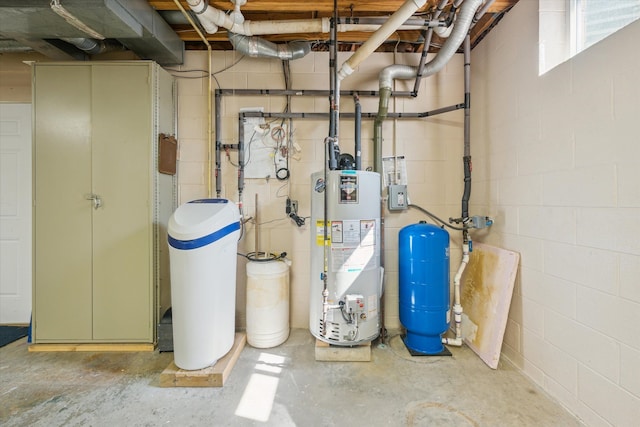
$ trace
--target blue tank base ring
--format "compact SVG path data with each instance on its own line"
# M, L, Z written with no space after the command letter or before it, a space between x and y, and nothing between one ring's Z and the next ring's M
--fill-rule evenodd
M403 342L412 356L420 355L439 356L451 356L451 354L447 348L443 345L440 335L434 336L429 336L414 334L408 332L403 338Z

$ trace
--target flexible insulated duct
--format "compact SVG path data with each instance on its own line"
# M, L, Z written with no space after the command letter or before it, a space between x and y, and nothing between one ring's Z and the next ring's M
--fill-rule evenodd
M229 39L236 51L245 55L252 57L275 58L283 60L289 60L301 58L307 55L311 50L311 44L308 42L296 41L283 44L277 44L255 36L247 36L228 32Z
M432 60L426 64L422 74L424 78L440 71L453 56L463 42L468 32L474 17L476 11L484 1L482 0L465 0L461 7L450 35L446 40L439 51L437 56Z

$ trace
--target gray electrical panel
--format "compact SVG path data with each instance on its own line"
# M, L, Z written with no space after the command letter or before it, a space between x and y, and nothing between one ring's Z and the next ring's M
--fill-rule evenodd
M404 210L408 209L407 186L399 184L388 185L388 209L391 211Z

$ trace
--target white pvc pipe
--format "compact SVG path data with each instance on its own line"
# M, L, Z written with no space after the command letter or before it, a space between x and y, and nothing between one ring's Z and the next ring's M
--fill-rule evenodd
M219 26L234 33L248 36L261 35L303 33L328 33L330 29L330 18L288 20L252 21L236 22L232 17L209 5L203 0L188 0L188 4L197 15L206 32L212 34L217 33ZM382 25L370 24L340 24L336 27L338 32L348 32L352 31L373 32L378 30ZM402 25L396 29L405 30L420 30L425 26L413 25Z
M461 304L460 283L462 275L469 261L469 243L463 244L463 255L461 263L454 277L454 299L453 312L454 316L456 337L455 339L449 338L442 338L442 343L455 346L462 346L462 333L461 328L463 309Z
M328 33L330 30L330 22L328 18L323 18L319 19L297 20L251 21L245 21L240 28L231 28L221 25L233 32L246 35L261 35L280 34L303 33Z
M382 43L388 39L390 35L394 32L421 7L426 3L426 0L407 0L355 53L346 61L342 65L338 73L338 80L342 80L353 72L361 62L371 55Z
M199 21L207 33L212 34L217 33L219 25L215 23L222 19L217 12L223 13L216 9L208 6L208 2L201 0L187 0L187 2L192 11L197 15Z

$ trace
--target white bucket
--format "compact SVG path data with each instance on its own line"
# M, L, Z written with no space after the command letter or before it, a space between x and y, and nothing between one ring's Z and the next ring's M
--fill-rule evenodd
M288 338L289 332L289 265L282 261L249 261L246 266L247 276L246 315L247 325L246 329L247 335L247 342L252 346L258 348L268 348L278 346Z

